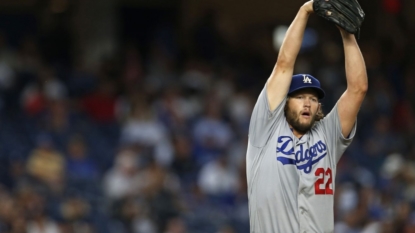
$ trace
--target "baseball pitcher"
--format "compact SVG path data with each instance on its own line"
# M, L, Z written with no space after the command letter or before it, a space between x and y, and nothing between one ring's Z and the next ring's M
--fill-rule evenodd
M335 8L320 9L321 5L327 6L332 2L348 2L346 6L353 5L360 8L356 0L317 0L307 2L301 7L287 32L272 73L258 98L252 114L249 131L249 140L247 152L247 168L250 226L250 233L274 233L333 232L334 226L333 208L335 185L336 165L343 153L350 144L355 134L357 114L367 91L368 85L365 63L354 35L360 30L346 30L347 25L352 23L328 17L342 14L341 10L334 12ZM323 115L319 101L324 97L325 93L317 79L309 74L293 74L294 65L302 42L304 32L308 18L314 11L317 15L317 9L338 26L343 42L347 83L347 88L334 107L326 116ZM357 9L356 13L363 18L361 9ZM353 26L360 29L360 24Z

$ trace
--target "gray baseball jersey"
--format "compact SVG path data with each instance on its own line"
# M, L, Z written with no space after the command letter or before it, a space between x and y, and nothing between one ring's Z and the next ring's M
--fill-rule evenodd
M270 112L265 87L260 94L252 114L249 130L249 139L247 153L247 170L250 223L250 233L264 233L333 232L334 225L333 206L333 195L335 188L336 165L342 154L350 144L354 136L356 128L356 123L351 133L347 139L342 136L340 123L336 105L326 117L315 124L312 129L300 138L294 136L286 120L284 113L285 99L274 111Z

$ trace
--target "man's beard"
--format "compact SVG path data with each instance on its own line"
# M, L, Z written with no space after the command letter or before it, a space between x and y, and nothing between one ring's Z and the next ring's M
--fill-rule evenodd
M316 119L316 115L313 115L311 119L310 123L300 123L300 114L298 114L294 111L290 110L287 106L286 113L286 117L287 121L292 128L293 126L293 129L302 134L304 134L310 130L314 124Z

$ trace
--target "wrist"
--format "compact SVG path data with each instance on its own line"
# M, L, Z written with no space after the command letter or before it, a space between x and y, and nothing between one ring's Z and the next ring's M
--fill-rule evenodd
M307 2L301 6L300 11L304 11L307 15L309 15L314 12L313 7L313 1L309 1Z
M350 34L346 32L345 34L342 34L342 38L343 44L344 46L353 45L357 43L355 38L354 35L355 34Z
M313 12L311 11L308 9L306 8L308 7L303 6L300 8L300 13L304 14L304 15L308 16Z
M354 38L354 34L349 33L343 29L341 29L340 32L343 39L352 39Z

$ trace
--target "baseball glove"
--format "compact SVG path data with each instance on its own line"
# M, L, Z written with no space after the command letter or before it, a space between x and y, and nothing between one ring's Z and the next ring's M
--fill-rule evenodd
M329 21L334 23L348 32L352 34L360 34L360 27L365 17L365 14L362 9L357 0L313 0L313 6L314 12L321 17Z

